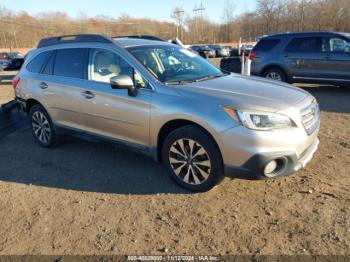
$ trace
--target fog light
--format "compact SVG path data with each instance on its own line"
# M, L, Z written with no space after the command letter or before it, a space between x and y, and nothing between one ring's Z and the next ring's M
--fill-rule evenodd
M264 174L265 176L270 178L273 177L280 175L282 173L286 166L287 160L284 158L279 158L272 160L266 164L266 165L264 169Z
M266 165L264 170L264 174L269 177L269 175L272 175L275 171L277 167L277 165L278 165L276 160L273 160L271 161Z

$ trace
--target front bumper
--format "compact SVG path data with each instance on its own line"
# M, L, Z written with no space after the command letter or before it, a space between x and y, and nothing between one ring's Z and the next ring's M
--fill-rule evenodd
M229 176L237 178L254 179L264 179L268 178L264 173L264 169L267 164L271 161L277 159L282 159L285 165L275 176L287 176L292 174L298 171L306 166L308 162L310 162L318 148L319 143L319 139L317 137L308 149L306 149L299 158L297 156L295 152L288 151L260 153L253 156L240 167L228 165L225 165L225 174Z

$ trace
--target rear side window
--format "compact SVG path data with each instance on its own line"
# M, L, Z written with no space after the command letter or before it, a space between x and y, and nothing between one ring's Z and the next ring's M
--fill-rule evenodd
M280 39L261 39L254 48L254 51L269 51L275 47L280 41Z
M85 77L85 72L87 67L87 63L88 49L80 48L74 48L70 49L65 49L57 50L56 53L54 68L54 75L68 77L84 79Z
M52 51L49 51L41 53L33 58L28 64L26 68L29 72L36 73L40 73L43 67L48 59L52 53Z
M48 59L48 60L45 66L42 71L42 74L52 75L53 74L54 62L55 56L55 52L52 52L52 53Z
M285 49L286 52L321 52L322 37L304 37L302 38L296 38L291 41L287 46Z

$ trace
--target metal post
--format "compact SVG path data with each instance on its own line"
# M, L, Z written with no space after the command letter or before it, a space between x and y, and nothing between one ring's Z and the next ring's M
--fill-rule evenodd
M245 56L243 51L241 58L241 74L244 75L245 73Z

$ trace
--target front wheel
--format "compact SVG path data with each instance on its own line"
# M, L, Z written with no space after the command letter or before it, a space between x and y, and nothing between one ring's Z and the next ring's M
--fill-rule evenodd
M178 184L187 189L197 192L201 192L209 190L217 184L223 178L223 166L220 152L212 138L206 133L196 126L186 126L175 130L167 136L164 142L162 152L162 158L163 162L166 167L169 174Z

